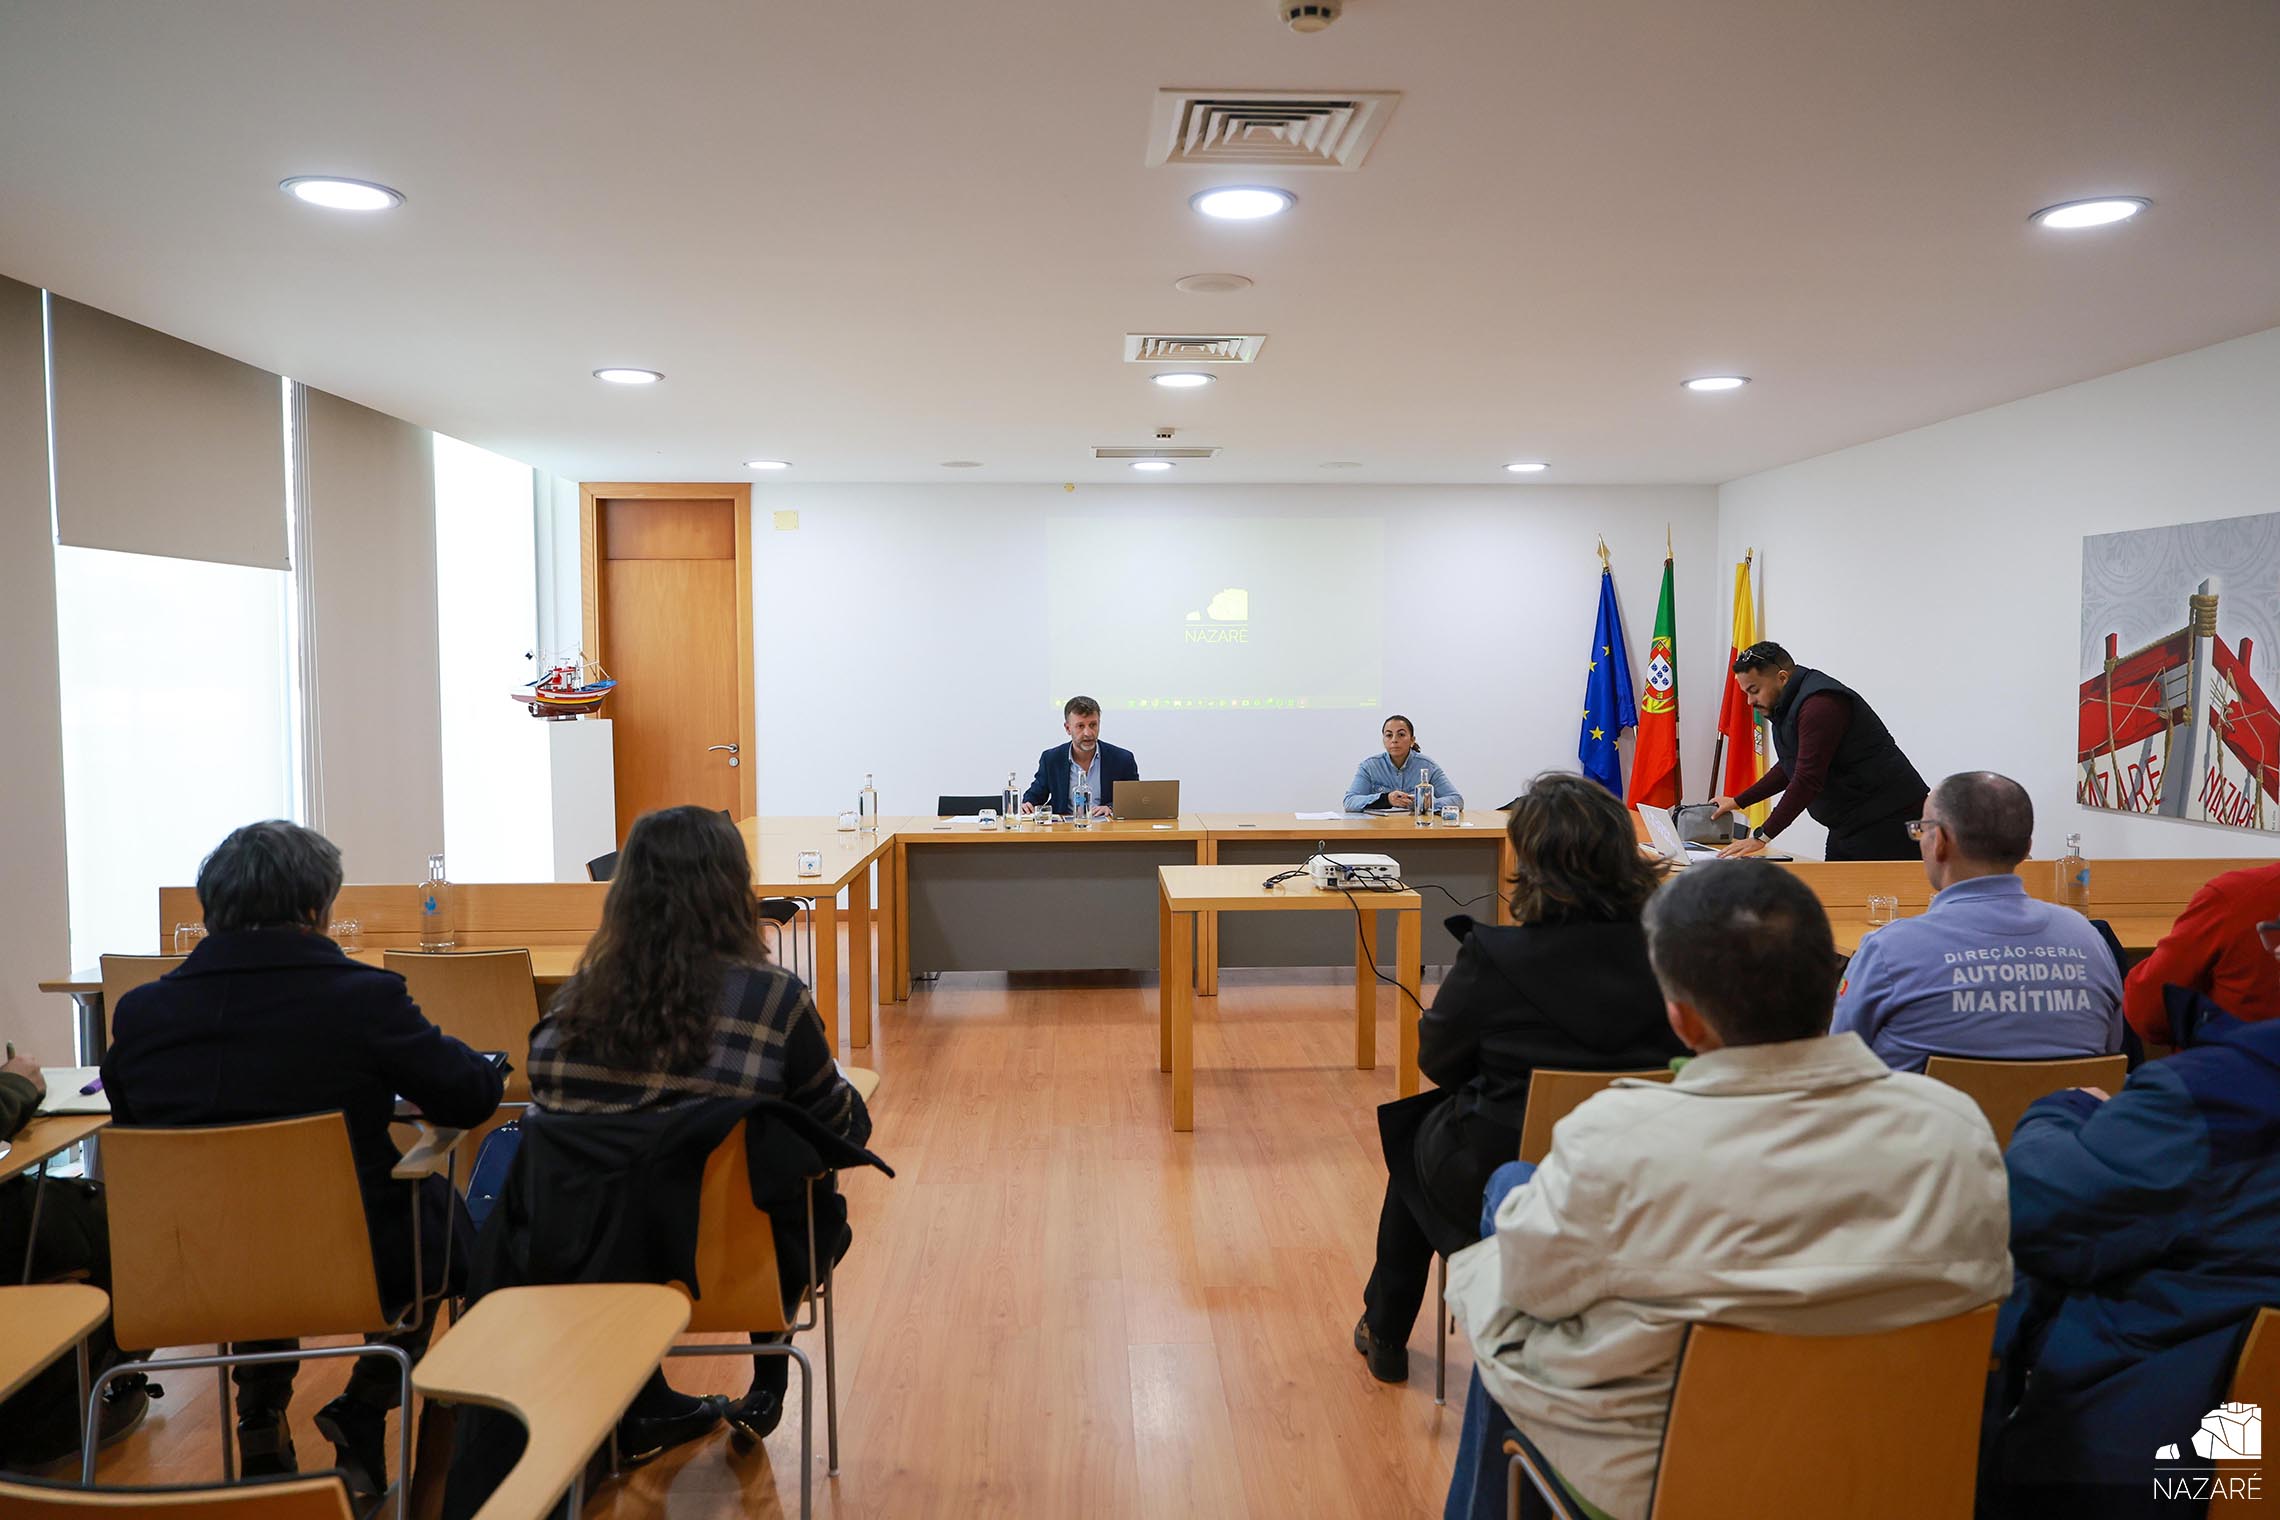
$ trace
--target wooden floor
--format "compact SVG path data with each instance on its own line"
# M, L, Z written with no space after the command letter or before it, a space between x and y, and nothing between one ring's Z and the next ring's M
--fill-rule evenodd
M801 1338L818 1366L816 1512L851 1517L1211 1518L1437 1516L1448 1480L1469 1360L1452 1338L1449 1406L1433 1405L1431 1305L1411 1337L1412 1379L1398 1389L1373 1382L1351 1344L1383 1186L1373 1107L1394 1097L1392 990L1381 993L1377 1070L1352 1069L1351 972L1226 973L1221 997L1196 1002L1196 1132L1169 1132L1169 1079L1156 1071L1155 979L948 976L882 1016L878 1046L853 1057L883 1071L873 1144L899 1174L850 1179L855 1244L838 1276L842 1475L823 1473L821 1331ZM794 1410L761 1455L737 1461L720 1434L601 1489L588 1517L797 1515L797 1374ZM144 1430L104 1457L106 1482L191 1481L219 1471L212 1373L173 1378ZM304 1375L293 1415L303 1465L326 1466L331 1451L308 1422L345 1373L316 1368ZM669 1371L689 1391L741 1392L750 1368L740 1359L690 1359Z

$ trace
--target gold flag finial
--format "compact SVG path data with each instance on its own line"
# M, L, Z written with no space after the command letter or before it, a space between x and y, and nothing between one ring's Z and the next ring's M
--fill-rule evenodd
M1666 521L1666 560L1674 558L1674 552L1671 526Z
M1597 553L1602 563L1603 571L1611 571L1611 561L1610 552L1604 540L1604 535L1599 535Z

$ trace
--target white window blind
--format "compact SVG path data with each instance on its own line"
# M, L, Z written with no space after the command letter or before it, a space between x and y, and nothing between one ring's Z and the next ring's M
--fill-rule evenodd
M50 297L50 341L57 529L60 544L276 570L288 569L284 450L280 424L280 381L273 374L62 297Z

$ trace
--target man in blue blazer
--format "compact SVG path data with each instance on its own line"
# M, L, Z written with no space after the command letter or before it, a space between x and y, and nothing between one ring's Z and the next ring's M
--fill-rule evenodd
M1100 707L1096 700L1082 695L1070 698L1064 705L1064 726L1071 742L1048 749L1041 756L1036 774L1023 796L1022 811L1029 814L1049 802L1055 814L1070 814L1073 784L1080 775L1087 781L1092 800L1091 816L1105 817L1111 814L1113 788L1118 782L1139 780L1138 768L1132 752L1099 741Z

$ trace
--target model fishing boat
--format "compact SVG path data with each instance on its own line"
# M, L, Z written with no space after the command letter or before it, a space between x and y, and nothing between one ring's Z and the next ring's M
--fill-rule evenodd
M535 718L561 720L594 713L617 684L599 665L585 660L580 656L555 661L540 678L511 694L511 699L524 704Z

